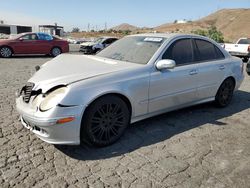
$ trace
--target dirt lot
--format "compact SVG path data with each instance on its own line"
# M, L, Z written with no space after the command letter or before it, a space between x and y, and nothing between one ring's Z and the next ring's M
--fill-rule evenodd
M18 120L18 115L15 109L15 90L23 86L34 71L34 66L43 64L51 58L45 57L16 57L9 59L0 59L0 113L1 117L0 122L0 187L120 187L156 187L221 188L235 187L244 188L250 186L250 118L249 114L250 100L250 77L246 76L244 82L239 91L236 92L231 105L224 109L215 108L212 104L206 104L169 113L139 122L131 126L123 137L114 145L104 148L95 148L88 146L54 146L41 141L33 134L24 128Z

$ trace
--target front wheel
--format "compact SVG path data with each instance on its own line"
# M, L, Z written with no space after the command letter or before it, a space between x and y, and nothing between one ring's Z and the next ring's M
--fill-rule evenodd
M248 62L249 58L250 57L244 57L243 60L243 62Z
M85 139L85 138L89 141L94 145L99 146L106 146L111 144L118 140L123 134L130 121L130 113L128 108L125 102L121 98L111 95L113 96L105 96L101 98L96 100L94 103L89 106L83 119L82 125L82 129L81 140Z
M215 99L216 105L220 107L225 107L230 103L232 99L235 86L235 84L233 80L229 78L225 80L221 85L218 91L217 92Z
M55 47L51 50L51 54L54 58L55 57L61 54L61 49L57 47Z
M0 49L0 53L1 57L6 58L8 58L12 56L12 50L8 47L3 47L1 48Z

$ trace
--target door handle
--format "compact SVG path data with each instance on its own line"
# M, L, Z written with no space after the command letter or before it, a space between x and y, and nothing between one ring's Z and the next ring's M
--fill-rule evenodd
M191 75L195 75L198 74L198 71L196 70L192 70L188 73Z
M220 65L219 68L220 70L224 70L225 69L225 65Z

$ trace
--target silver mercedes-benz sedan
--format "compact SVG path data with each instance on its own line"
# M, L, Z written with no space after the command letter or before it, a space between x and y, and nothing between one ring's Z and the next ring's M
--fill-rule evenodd
M17 94L16 105L21 117L22 124L46 142L54 144L79 144L86 140L94 145L101 146L109 145L121 137L129 123L135 122L152 116L192 105L213 101L220 107L225 107L230 103L234 91L238 89L243 79L243 64L241 60L230 55L217 43L207 38L195 35L175 34L143 34L124 37L94 56L64 54L57 57L46 63L32 76L28 82Z

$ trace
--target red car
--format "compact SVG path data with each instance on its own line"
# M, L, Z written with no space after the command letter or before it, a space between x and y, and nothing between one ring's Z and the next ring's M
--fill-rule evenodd
M0 56L4 57L5 58L10 57L14 54L48 54L54 57L62 53L70 52L69 51L69 45L67 41L57 38L45 33L22 33L24 34L17 35L15 38L3 40L0 40Z

